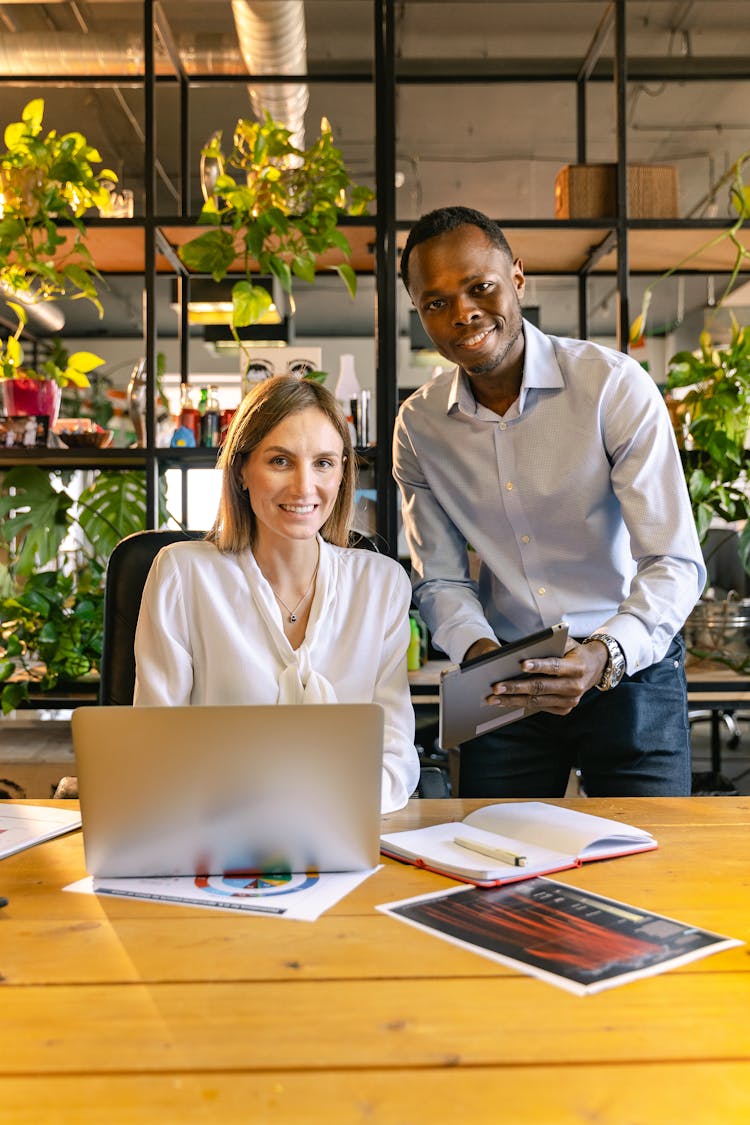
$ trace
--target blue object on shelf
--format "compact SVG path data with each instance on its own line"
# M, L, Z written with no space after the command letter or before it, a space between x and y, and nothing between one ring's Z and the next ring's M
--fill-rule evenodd
M171 447L196 447L196 442L194 432L189 428L185 426L180 426L175 429L170 442Z

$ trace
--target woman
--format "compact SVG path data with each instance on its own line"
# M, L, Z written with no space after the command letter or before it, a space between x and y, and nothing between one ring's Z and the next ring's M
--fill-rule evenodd
M418 781L419 770L406 668L411 587L404 569L391 558L347 546L355 480L355 464L348 427L332 394L316 383L282 375L262 382L246 396L231 424L218 464L224 475L217 519L206 540L175 544L160 551L145 584L136 637L136 705L378 702L385 710L382 811L403 807Z

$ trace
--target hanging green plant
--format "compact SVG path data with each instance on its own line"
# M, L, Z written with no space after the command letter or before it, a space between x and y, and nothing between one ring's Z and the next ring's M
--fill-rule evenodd
M87 232L83 217L89 208L105 206L110 197L103 181L116 182L117 176L109 169L94 171L93 165L102 161L100 155L79 131L59 135L54 129L43 135L44 99L38 98L29 102L22 111L21 120L8 125L4 132L5 151L0 154L0 279L7 292L26 296L33 301L47 301L69 296L88 299L104 315L95 282L100 277L85 241ZM73 234L69 241L58 229L57 223L70 224Z
M198 221L215 227L188 242L179 249L180 260L193 272L211 275L217 283L227 275L237 258L246 277L233 285L232 331L257 323L271 304L269 291L252 283L252 271L275 276L288 294L292 291L293 277L313 284L318 256L336 248L348 258L352 247L337 225L345 215L364 215L375 193L353 183L345 167L341 152L335 147L329 121L322 119L320 136L303 151L292 143L290 130L267 115L263 122L241 119L236 124L231 152L224 153L221 132L215 134L202 152L202 166L211 165L216 172ZM347 260L333 266L353 297L356 292L356 275Z

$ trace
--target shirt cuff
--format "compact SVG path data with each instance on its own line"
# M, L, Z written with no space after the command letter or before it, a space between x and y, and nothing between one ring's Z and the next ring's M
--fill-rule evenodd
M612 618L595 629L590 635L595 637L597 633L605 633L611 635L619 644L625 657L627 674L631 675L653 663L653 645L651 635L642 623L634 615L621 614Z
M439 632L433 638L434 644L445 651L451 660L457 663L461 662L470 646L482 639L486 639L498 644L498 639L489 625L482 631L478 633L476 624L471 624L451 630L449 637L441 638Z

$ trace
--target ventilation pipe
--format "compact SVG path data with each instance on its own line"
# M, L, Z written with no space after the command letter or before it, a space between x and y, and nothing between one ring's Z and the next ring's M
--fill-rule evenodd
M294 74L307 74L305 17L303 0L232 0L232 9L241 52L249 73L259 75ZM249 86L248 91L253 114L262 122L267 111L275 121L283 122L291 133L291 140L298 148L304 148L304 117L308 102L308 86L302 83L265 83Z

